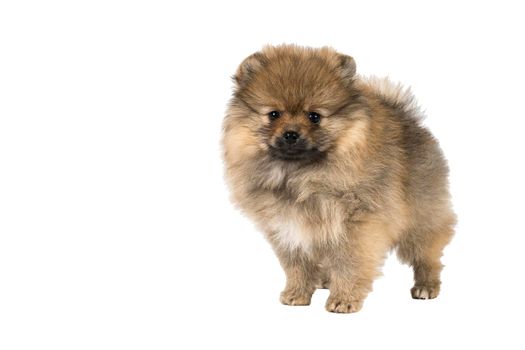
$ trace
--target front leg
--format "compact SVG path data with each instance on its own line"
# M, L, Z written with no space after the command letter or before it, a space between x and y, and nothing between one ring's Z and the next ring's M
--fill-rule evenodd
M345 239L339 242L330 249L329 269L330 275L330 295L326 304L327 311L339 313L352 313L360 310L367 295L372 289L373 280L380 274L380 270L390 246L390 240L384 226L376 224L358 224L360 225L351 229Z
M318 271L318 267L309 255L298 248L292 249L283 248L278 246L273 246L286 275L286 285L280 296L281 303L287 305L309 305L317 284L319 276Z

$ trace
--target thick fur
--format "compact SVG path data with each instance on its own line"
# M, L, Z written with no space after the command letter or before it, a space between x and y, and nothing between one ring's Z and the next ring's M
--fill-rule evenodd
M390 249L396 249L399 259L413 267L415 284L411 291L415 299L433 299L439 294L442 250L451 240L456 219L451 207L448 186L448 167L437 142L420 122L421 114L410 92L386 79L357 77L354 59L329 48L312 49L290 45L267 47L243 61L234 77L236 87L224 121L223 147L227 181L231 190L233 200L262 230L274 249L286 274L287 282L279 300L286 305L308 305L315 288L327 287L331 290L326 306L328 311L345 313L359 311ZM298 131L308 152L301 159L285 159L277 157L272 151L283 132L291 128ZM317 112L321 117L320 123L314 124L308 118L308 112ZM267 115L271 111L280 111L280 118L273 120Z

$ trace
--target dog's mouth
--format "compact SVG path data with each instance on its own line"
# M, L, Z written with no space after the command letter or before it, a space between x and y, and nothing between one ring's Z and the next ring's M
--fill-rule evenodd
M287 146L280 147L276 147L269 144L269 150L270 154L273 158L288 161L304 161L306 160L313 161L321 159L324 155L324 152L319 151L317 148L293 147L285 147Z

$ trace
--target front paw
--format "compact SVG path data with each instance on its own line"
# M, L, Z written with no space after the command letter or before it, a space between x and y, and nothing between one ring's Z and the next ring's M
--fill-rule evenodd
M280 302L285 305L298 306L303 305L310 305L312 294L307 292L293 289L287 289L282 292L280 296Z
M411 290L411 294L413 299L433 299L437 297L439 293L440 289L440 288L439 284L429 284L427 285L415 285Z
M326 306L326 310L330 312L339 313L353 313L358 311L362 308L363 300L358 300L350 297L340 296L330 296L327 301Z

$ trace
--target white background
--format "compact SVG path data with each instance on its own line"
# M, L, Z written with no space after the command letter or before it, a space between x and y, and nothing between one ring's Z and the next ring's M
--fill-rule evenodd
M337 2L319 1L212 2L104 1L3 1L0 5L0 349L216 349L380 348L427 349L480 348L523 349L524 284L523 279L524 118L523 103L524 83L523 14L518 1L472 2ZM390 256L361 313L347 315L330 314L323 309L328 291L317 291L309 308L280 306L278 295L284 285L284 275L268 244L254 226L231 206L223 180L220 147L221 122L232 87L231 76L242 59L266 44L293 43L312 46L328 45L355 57L360 74L387 75L412 87L427 115L426 123L440 141L451 166L451 188L459 220L456 237L445 252L442 294L434 301L413 301L408 293L413 281L410 269Z

